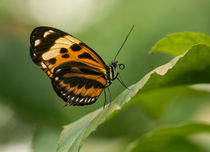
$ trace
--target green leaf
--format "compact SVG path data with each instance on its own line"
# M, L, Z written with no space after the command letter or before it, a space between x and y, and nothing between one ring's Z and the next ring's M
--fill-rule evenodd
M187 52L183 55L179 56L175 58L170 62L165 65L158 67L150 76L150 80L144 86L140 93L135 96L135 100L141 101L139 102L146 110L150 116L158 118L160 117L162 112L169 101L179 97L179 96L186 97L192 101L196 99L198 100L197 97L210 95L204 91L197 92L189 86L199 83L209 83L210 81L209 76L210 78L210 62L209 58L210 54L210 50L208 46L202 45L195 45ZM158 106L160 108L155 108Z
M206 100L207 102L210 97L210 93L202 88L196 89L195 87L191 86L176 86L172 87L165 87L145 92L141 94L138 94L135 98L135 100L138 100L141 106L147 114L148 115L154 119L160 119L168 122L181 121L187 120L192 114L196 112L196 109L198 109L200 103L204 103Z
M168 63L164 65L159 67L150 73L149 72L150 77L150 81L147 82L144 87L142 91L145 91L152 90L164 87L171 87L183 85L189 85L197 83L209 83L210 81L209 77L210 75L210 49L209 47L205 45L200 44L194 46L190 49L184 54L176 57L171 61ZM144 77L147 78L148 76Z
M204 44L210 46L210 36L207 35L203 33L202 33L184 32L182 33L178 33L170 34L165 37L158 42L157 43L152 49L151 52L155 52L157 51L170 54L174 56L177 56L184 53L184 52L192 46L198 44Z
M159 151L170 152L182 151L191 152L199 152L203 150L191 142L190 141L189 139L191 135L202 133L210 133L210 126L209 124L199 123L193 122L195 123L191 123L168 127L161 128L150 132L131 144L127 150L127 151L132 152L161 152Z
M80 148L81 144L85 138L87 138L91 132L92 132L109 117L114 114L114 113L116 110L120 110L123 104L124 104L131 99L132 93L137 88L133 88L131 92L130 93L127 89L110 104L111 105L106 106L106 108L101 108L85 116L79 120L75 122L64 127L64 128L60 136L60 138L58 142L58 147L57 151L60 152L66 152L70 151L71 152L78 151Z
M107 106L105 109L101 108L85 116L79 120L75 122L64 127L59 139L57 151L60 152L73 152L79 150L83 142L90 134L92 132L101 124L113 115L116 111L121 109L123 105L129 101L135 95L136 95L133 99L133 101L137 100L138 102L140 96L145 93L150 91L155 90L161 89L165 87L184 86L200 83L205 83L210 82L210 59L209 61L210 55L210 48L207 46L199 44L201 45L195 45L184 54L177 57L168 63L164 65L157 68L151 72L147 74L144 78L134 85L130 87L130 90L126 90L122 93L113 101L111 105Z

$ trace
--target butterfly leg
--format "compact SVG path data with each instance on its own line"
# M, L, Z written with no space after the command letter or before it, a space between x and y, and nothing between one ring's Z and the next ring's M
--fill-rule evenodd
M68 99L65 104L64 107L72 105L72 103L70 99Z
M118 72L117 75L119 77L116 77L119 82L127 89L130 90L122 80L120 74Z
M104 110L106 103L106 92L104 88L104 94L105 100L103 108Z
M110 104L108 105L111 105L111 93L109 87L108 88L109 96L110 100Z
M70 102L67 101L64 106L65 107L70 105Z
M113 79L114 80L118 77L119 73L119 71Z
M71 104L67 101L64 106L65 107L69 106Z

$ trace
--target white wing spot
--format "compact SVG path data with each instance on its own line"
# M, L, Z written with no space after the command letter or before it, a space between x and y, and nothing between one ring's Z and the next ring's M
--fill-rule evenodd
M34 42L34 46L38 46L41 42L41 40L39 39Z
M91 101L91 97L87 102L89 103Z
M71 42L73 42L79 44L81 42L79 40L71 36L68 35L64 37L69 40Z
M59 69L55 72L60 72L62 70L60 69Z
M55 81L58 81L59 79L59 77L55 77Z
M62 37L62 38L57 39L55 42L55 43L59 43L64 44L72 45L73 43L67 39Z
M79 99L79 96L76 100L77 103Z
M74 100L75 97L72 97L71 100Z
M53 49L55 50L50 50L43 54L42 57L44 60L48 60L57 56L60 55L60 49Z
M81 102L85 99L83 97L79 102Z
M46 66L42 61L41 64L42 68L45 68L43 69L48 68Z
M50 30L48 31L46 31L43 36L44 38L48 37L46 36L52 33L54 33L54 31Z
M53 45L50 49L50 50L64 48L69 48L71 46L68 44L61 43L63 44L59 43L57 43Z

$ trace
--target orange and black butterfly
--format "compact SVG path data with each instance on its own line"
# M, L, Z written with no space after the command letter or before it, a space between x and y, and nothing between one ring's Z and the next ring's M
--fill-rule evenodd
M105 88L111 85L112 81L116 79L120 80L118 71L117 73L116 70L117 66L121 69L125 68L123 64L119 64L116 60L112 61L110 65L106 65L102 59L94 50L89 47L84 43L71 35L62 31L51 27L46 27L42 26L34 29L31 34L30 39L30 54L33 61L48 75L51 80L53 87L57 94L59 96L66 102L65 106L66 105L82 106L94 103ZM128 39L127 38L131 31L130 31L126 38L124 42ZM120 49L115 57L119 54Z

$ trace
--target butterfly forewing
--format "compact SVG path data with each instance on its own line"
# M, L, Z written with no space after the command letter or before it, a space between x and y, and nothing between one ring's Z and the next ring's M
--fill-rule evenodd
M30 53L33 61L43 69L52 80L53 87L56 92L63 100L67 102L71 105L84 105L94 103L105 87L107 82L105 76L106 71L107 67L103 60L90 48L85 44L79 40L72 36L60 30L49 27L39 27L34 29L32 33L30 38L31 42Z

